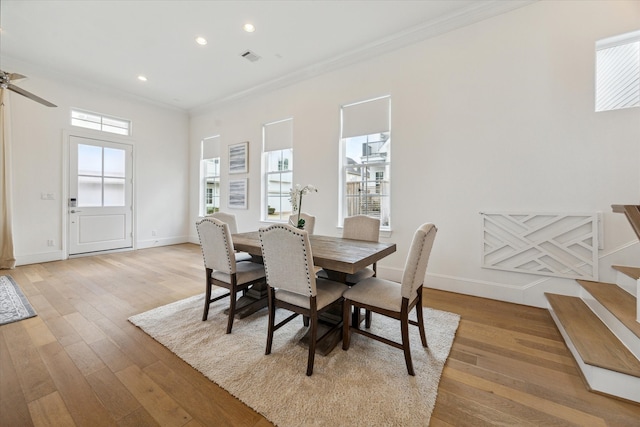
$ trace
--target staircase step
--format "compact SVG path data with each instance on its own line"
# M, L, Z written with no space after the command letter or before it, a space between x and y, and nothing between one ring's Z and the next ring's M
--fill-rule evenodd
M635 280L640 280L640 267L622 266L613 265L612 268L623 273L632 278Z
M623 324L640 339L640 324L636 320L636 298L615 284L582 280L577 280L580 285L585 289Z
M559 321L563 327L584 363L593 366L640 378L640 361L629 351L580 298L554 294L544 293Z

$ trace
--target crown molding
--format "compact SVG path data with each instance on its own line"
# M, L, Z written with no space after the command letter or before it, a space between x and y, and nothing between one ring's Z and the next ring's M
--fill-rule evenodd
M188 111L191 116L200 114L249 97L266 93L363 61L367 60L404 47L481 21L534 3L539 0L488 0L475 2L466 8L434 20L429 21L384 38L368 43L362 46L322 62L317 63L288 74L191 109Z

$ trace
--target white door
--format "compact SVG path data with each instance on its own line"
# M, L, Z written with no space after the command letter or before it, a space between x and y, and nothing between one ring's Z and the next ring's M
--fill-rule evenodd
M69 138L69 191L68 210L69 214L68 239L69 255L73 255L117 249L132 248L132 212L132 175L133 149L131 145L73 136Z

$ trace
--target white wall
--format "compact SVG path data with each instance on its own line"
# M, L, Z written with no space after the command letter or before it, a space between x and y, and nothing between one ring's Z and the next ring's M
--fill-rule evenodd
M101 89L77 82L69 82L62 76L52 76L25 63L2 57L2 68L29 76L19 82L19 86L56 104L58 108L47 108L12 92L10 102L12 137L12 170L14 244L18 265L66 258L64 227L67 217L66 200L63 200L67 161L63 156L67 149L69 135L92 136L101 139L128 142L134 146L134 246L138 248L186 241L188 237L188 171L189 167L188 146L189 119L186 112L169 108L130 98L111 90ZM70 127L70 110L73 107L132 120L133 136L125 138L99 132ZM55 200L41 200L42 192L54 194ZM46 245L49 238L55 242L53 248ZM156 236L152 236L151 230L156 230Z
M382 239L398 243L398 252L379 263L380 275L399 279L413 231L423 222L434 222L439 229L428 271L427 286L533 305L544 305L543 291L576 292L574 281L484 269L480 268L480 211L545 212L603 212L605 236L600 268L602 279L611 277L611 263L640 259L636 236L622 215L611 213L611 204L637 204L640 194L640 108L594 113L594 47L597 39L639 29L640 1L547 1L539 2L373 59L265 94L201 113L190 119L190 240L197 242L194 224L198 214L198 181L200 142L203 137L220 134L223 148L223 200L225 184L226 145L250 140L249 185L249 209L235 211L241 231L259 228L261 124L288 117L294 117L294 182L317 185L319 192L305 198L303 210L316 214L316 233L337 235L339 107L343 104L387 94L392 96L392 234Z

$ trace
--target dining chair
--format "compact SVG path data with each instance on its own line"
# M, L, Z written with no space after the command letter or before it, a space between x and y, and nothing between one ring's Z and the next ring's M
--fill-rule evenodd
M236 303L237 293L241 291L245 293L251 286L265 283L265 273L263 264L248 262L236 262L232 239L229 224L209 216L197 221L196 226L202 250L206 275L206 287L204 311L202 320L207 321L210 304L228 296L230 297L230 302L226 334L231 333L236 312ZM212 285L221 286L231 292L211 299ZM243 307L248 309L261 304L264 300L257 299Z
M211 214L209 216L217 219L229 225L230 231L232 235L238 233L238 230L236 218L234 214L219 211ZM236 251L235 254L236 262L251 261L252 257L249 253Z
M346 217L344 221L342 237L344 238L364 241L379 242L379 236L380 220L375 218L364 215L356 215L354 216ZM346 279L347 285L352 286L370 277L376 277L377 273L377 263L373 263L370 267L366 267L352 274L347 274ZM371 312L365 309L365 327L370 329L371 321ZM328 278L328 274L324 269L317 272L318 277ZM359 313L356 317L359 318Z
M316 278L308 232L288 225L276 224L258 230L267 280L268 300L268 325L267 342L265 354L271 354L274 332L301 314L309 326L310 333L306 376L312 375L317 344L341 326L340 321L318 338L318 315L343 302L342 294L349 288L344 284L320 278ZM293 314L276 324L275 320L277 307L293 312Z
M350 344L350 332L357 333L403 350L406 364L409 375L415 375L411 357L408 326L413 325L418 327L423 348L428 346L424 327L422 296L423 283L429 258L437 230L434 224L426 223L419 227L414 235L406 261L401 283L373 277L364 280L344 293L343 314L345 321L343 325L343 349L348 351ZM391 340L361 329L357 321L349 325L348 320L352 307L365 309L398 320L400 324L401 343ZM408 318L409 314L415 306L417 322Z
M302 212L300 214L300 219L304 219L305 223L303 229L308 232L309 235L314 234L314 230L315 222L316 217L306 213ZM294 214L289 216L289 224L293 227L297 227L298 215Z

